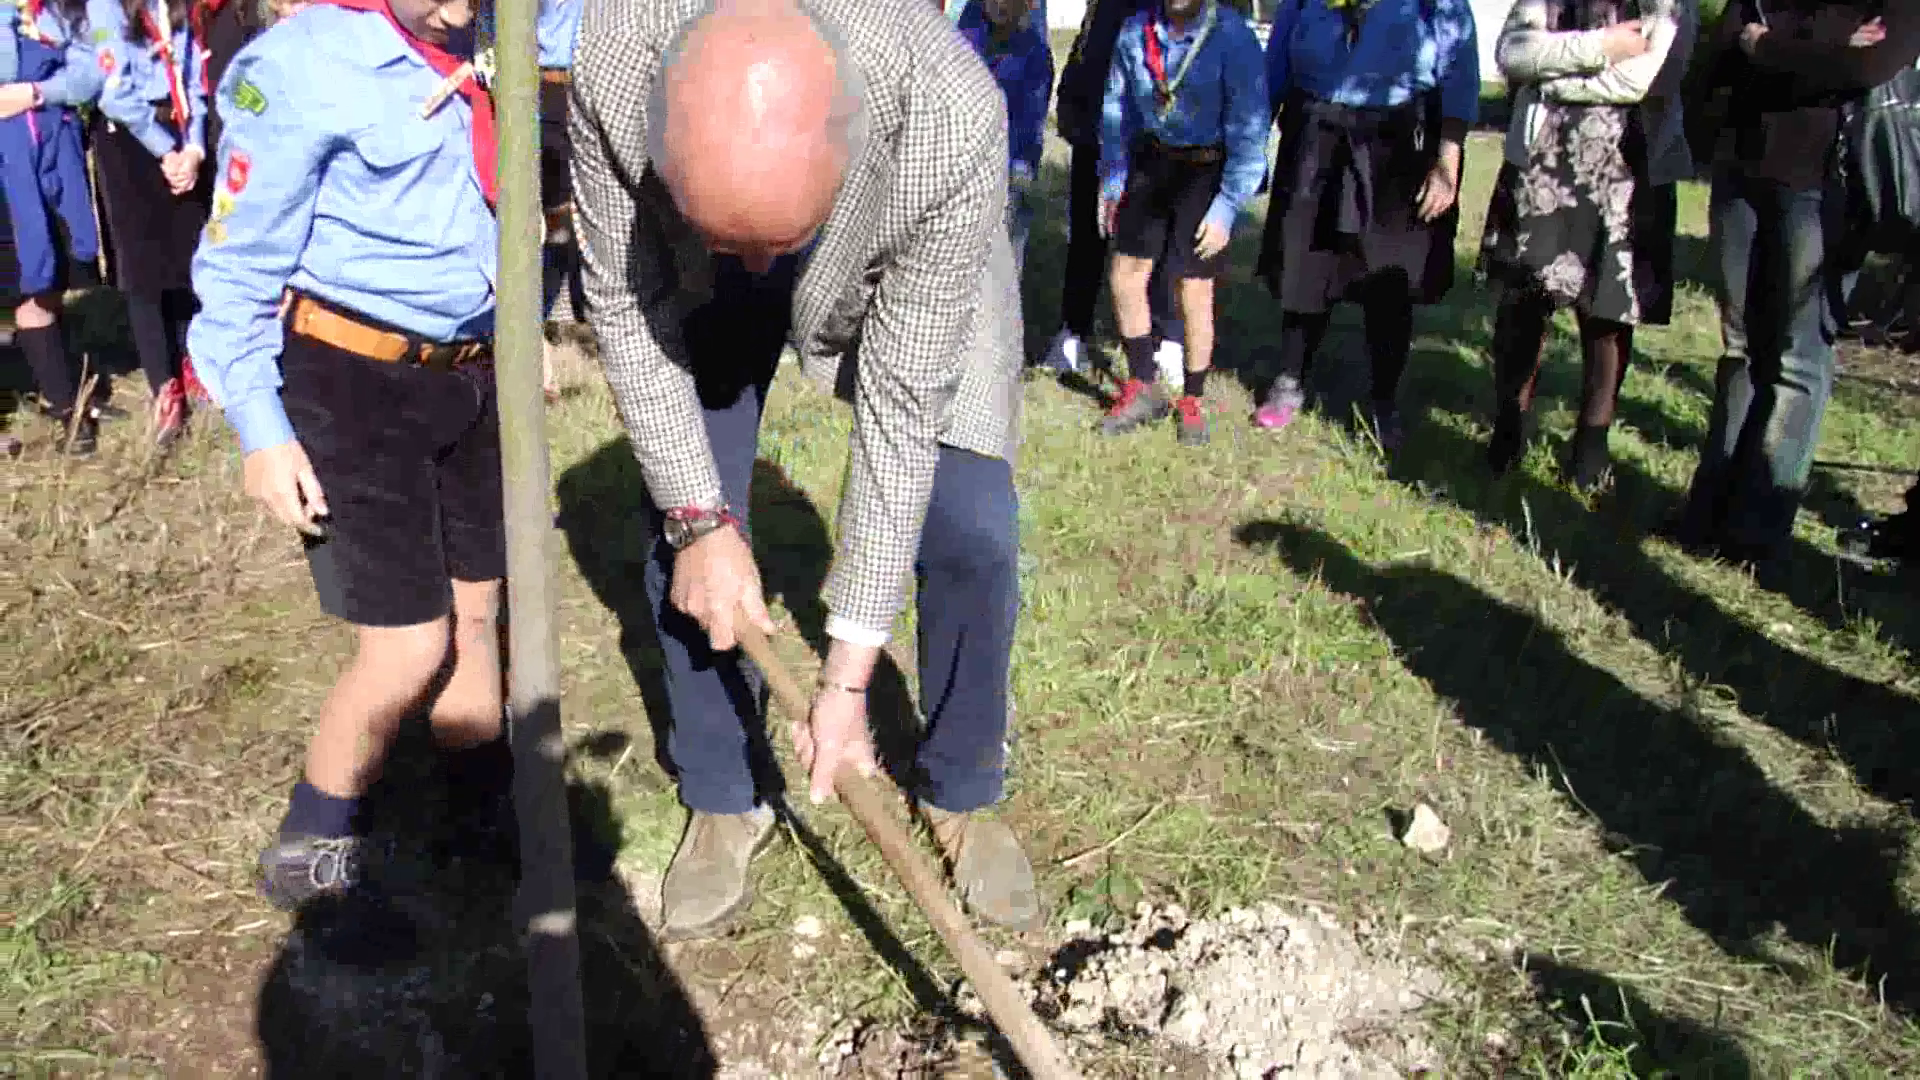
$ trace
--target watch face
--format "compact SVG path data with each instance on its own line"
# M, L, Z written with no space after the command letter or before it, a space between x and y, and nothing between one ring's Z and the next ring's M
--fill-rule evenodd
M663 535L669 546L677 549L686 546L692 539L689 523L683 520L673 518L669 518L664 522Z

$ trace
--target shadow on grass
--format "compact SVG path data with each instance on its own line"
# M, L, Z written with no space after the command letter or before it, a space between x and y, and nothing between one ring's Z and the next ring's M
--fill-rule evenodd
M1699 681L1731 689L1740 710L1811 746L1829 748L1851 766L1862 785L1891 802L1911 802L1920 797L1920 729L1902 719L1913 714L1915 700L1878 683L1848 675L1770 639L1748 621L1675 579L1642 548L1642 539L1677 502L1678 494L1628 460L1615 459L1613 488L1599 513L1565 486L1540 481L1520 468L1502 480L1487 474L1483 442L1444 425L1428 424L1411 429L1408 446L1391 465L1393 477L1448 500L1575 566L1578 583L1624 616L1641 639L1678 657ZM1911 650L1920 642L1920 617L1898 580L1865 572L1801 540L1794 541L1783 573L1768 578L1768 586L1837 630L1858 613L1875 618L1889 639ZM1457 395L1460 384L1487 380L1483 369L1447 352L1430 358L1411 397ZM1457 398L1441 407L1487 420L1486 409L1459 408Z
M1528 955L1524 962L1537 996L1549 1013L1560 1017L1575 1033L1575 1044L1589 1049L1599 1044L1610 1048L1632 1077L1686 1076L1703 1080L1745 1078L1753 1074L1752 1064L1734 1037L1687 1019L1660 1014L1635 990L1596 972L1561 964L1544 957ZM1572 1073L1568 1062L1560 1062L1561 1067Z
M370 863L369 876L379 899L333 909L311 909L300 914L260 991L257 1030L270 1077L366 1076L517 1077L533 1075L526 963L511 912L518 870L508 858L452 857L445 853L444 790L423 725L414 725L395 749L382 780L367 798L373 820L414 826L375 834L374 841L385 852ZM611 866L621 831L604 785L572 783L567 792L575 843L581 970L590 1074L708 1077L718 1068L699 1017Z
M1488 596L1471 583L1426 564L1367 565L1326 532L1301 524L1265 521L1240 526L1235 538L1253 548L1270 548L1299 576L1320 578L1328 589L1352 599L1391 642L1407 669L1457 706L1461 721L1553 780L1603 830L1605 840L1727 951L1794 971L1796 964L1771 953L1767 940L1778 932L1813 950L1829 951L1836 965L1886 979L1889 999L1911 1006L1914 1000L1913 964L1920 959L1920 929L1896 886L1904 854L1898 831L1864 827L1829 828L1779 790L1743 750L1712 734L1699 717L1648 701L1611 674L1577 655L1556 630L1524 611Z

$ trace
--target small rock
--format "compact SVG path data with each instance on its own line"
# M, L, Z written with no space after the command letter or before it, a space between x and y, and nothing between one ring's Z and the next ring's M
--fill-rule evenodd
M823 935L824 929L823 923L818 917L811 915L805 915L796 920L792 927L792 931L795 936L806 939L816 939Z
M1004 968L1018 968L1022 964L1023 954L1015 950L1000 950L995 955L995 960L998 965Z
M1400 838L1401 842L1408 848L1428 854L1436 853L1446 848L1450 840L1450 830L1430 806L1423 802L1416 805L1410 822Z
M1081 937L1090 933L1092 929L1092 924L1090 920L1082 918L1067 921L1062 929L1068 937Z
M792 947L791 952L792 958L798 960L807 960L816 955L818 950L813 946L804 942L796 942Z

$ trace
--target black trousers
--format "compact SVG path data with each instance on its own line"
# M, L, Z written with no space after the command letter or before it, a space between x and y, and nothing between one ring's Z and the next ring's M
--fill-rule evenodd
M1084 340L1092 336L1097 303L1107 280L1108 241L1099 233L1099 153L1097 147L1072 147L1069 184L1069 238L1061 301L1062 326ZM1171 285L1158 264L1148 285L1154 336L1163 340L1183 341L1185 328L1174 306Z

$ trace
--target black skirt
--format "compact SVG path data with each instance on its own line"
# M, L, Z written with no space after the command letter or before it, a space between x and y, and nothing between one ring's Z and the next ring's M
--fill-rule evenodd
M111 281L116 288L133 295L152 297L169 290L191 288L191 260L208 217L211 189L206 171L193 191L176 197L169 189L158 160L125 127L96 113L91 125L99 194L104 208Z
M1459 204L1431 223L1419 220L1418 203L1425 177L1438 159L1440 118L1433 94L1396 108L1352 108L1314 100L1296 92L1281 113L1281 139L1257 270L1285 311L1316 313L1352 296L1356 286L1403 274L1413 303L1430 304L1440 299L1452 285Z

